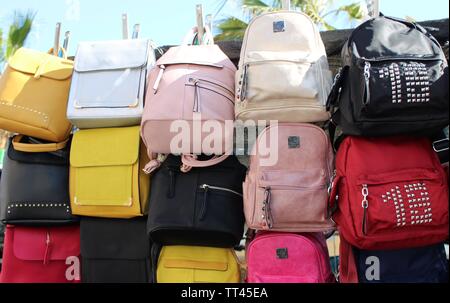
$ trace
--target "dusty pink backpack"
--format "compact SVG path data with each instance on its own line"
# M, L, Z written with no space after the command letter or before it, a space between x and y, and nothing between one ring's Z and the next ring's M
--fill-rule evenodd
M330 141L326 133L320 128L314 125L298 123L285 123L269 126L261 132L254 146L250 159L249 171L243 185L244 199L244 210L247 224L251 229L293 232L315 232L328 231L334 229L334 225L328 216L328 193L333 175L333 153ZM270 147L268 157L264 156L266 147ZM277 161L273 160L277 157Z
M221 155L233 148L234 94L234 80L236 69L234 65L217 45L184 45L177 47L173 47L157 61L156 66L149 75L145 106L141 124L141 135L149 153L170 154L210 154ZM211 122L220 127L220 131L211 131L206 123ZM188 126L190 131L183 137L179 127ZM225 120L231 121L230 129L225 128ZM171 148L171 142L176 142L177 151ZM203 133L202 128L208 128Z
M330 283L337 282L331 270L328 251L324 235L320 233L297 234L283 233L262 232L257 234L254 240L248 245L246 254L247 262L247 283Z

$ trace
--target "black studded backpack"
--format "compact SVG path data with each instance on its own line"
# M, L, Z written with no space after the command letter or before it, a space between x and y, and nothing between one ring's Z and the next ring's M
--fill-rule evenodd
M328 107L332 109L332 126L338 125L344 135L385 136L405 134L414 135L433 135L441 130L448 124L449 114L448 65L441 47L434 37L418 24L394 18L382 16L370 20L362 24L353 31L342 50L343 68L337 76L328 100Z

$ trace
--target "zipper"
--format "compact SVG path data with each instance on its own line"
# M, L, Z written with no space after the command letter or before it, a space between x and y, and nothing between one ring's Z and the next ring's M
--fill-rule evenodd
M362 201L363 215L362 228L362 232L365 236L367 233L367 226L368 222L367 215L369 203L368 202L368 198L367 200L369 193L368 186L367 184L363 184L362 187L362 197L363 197Z
M364 103L367 104L370 102L370 71L371 65L370 63L366 61L365 64L364 69L365 87L366 92L365 101Z
M336 169L335 171L334 169L333 172L330 178L327 190L328 190L328 194L330 194L332 190L332 189L334 186L334 181L336 177L337 173Z
M248 72L249 64L245 64L244 67L242 82L241 90L240 94L240 98L241 102L245 100L247 96L246 95L248 79Z
M215 186L210 185L206 184L203 184L199 187L202 189L206 191L209 189L217 190L232 193L241 197L243 197L243 195L242 194L238 192L227 188Z
M167 194L167 198L171 199L174 197L175 193L176 178L175 171L171 169L168 169L169 177L169 186Z
M224 85L219 84L213 81L205 79L193 78L194 77L190 78L189 79L190 82L196 81L199 82L205 82L211 84L224 90L225 90L231 94L229 95L234 95L234 92L232 91Z
M51 243L50 234L47 230L46 234L45 247L45 249L43 263L44 264L48 264L48 260L50 253L50 245Z
M200 88L210 90L224 97L230 102L234 105L234 103L232 99L219 92L203 87L199 85L201 82L204 82L220 88L230 93L230 95L234 95L234 93L226 87L209 80L194 78L189 78L189 82L194 86L195 91L194 95L194 99L193 112L200 113L201 109Z
M265 188L264 193L264 199L262 205L262 210L263 216L262 214L263 225L269 229L272 229L273 225L273 219L270 206L271 198L271 187L269 186Z
M243 197L243 195L233 190L227 188L209 185L207 184L202 184L199 188L204 190L204 194L201 208L200 213L199 220L203 220L206 214L207 208L208 194L210 189L222 191L232 193L241 197Z
M165 65L161 65L159 66L160 70L159 73L153 87L154 93L155 94L157 93L159 85L162 79L164 72L166 68Z
M399 61L403 60L410 61L443 61L442 59L434 58L436 57L431 58L427 58L421 57L423 58L407 57L384 57L375 59L371 59L363 57L361 57L360 60L362 60L366 62L375 62L394 61Z

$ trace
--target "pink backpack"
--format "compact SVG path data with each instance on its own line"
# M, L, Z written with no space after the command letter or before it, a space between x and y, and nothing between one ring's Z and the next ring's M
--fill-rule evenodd
M231 122L231 129L225 130L225 120L234 121L234 80L236 69L234 65L217 45L204 45L194 46L185 45L177 47L173 47L157 61L157 65L150 74L148 80L149 85L146 96L144 112L141 124L141 135L149 153L170 154L210 154L221 155L233 148L233 126ZM184 119L180 125L189 126L190 133L182 137L183 143L178 144L179 150L172 150L171 143L173 138L179 142L180 136L178 126L172 122ZM208 128L205 121L213 121L221 127L220 131L210 133L211 130L201 131L203 127ZM171 132L171 127L175 127L175 132ZM202 144L207 140L212 144ZM208 146L209 150L205 150L204 145Z
M298 234L263 232L257 234L255 239L248 245L246 254L247 262L247 283L330 283L337 282L331 270L328 251L324 235L320 233Z
M244 201L244 210L247 224L251 229L291 232L320 232L334 229L334 225L328 216L328 192L333 174L333 152L329 138L321 128L310 124L294 123L284 123L270 126L261 132L253 148L248 174L243 185ZM270 144L272 153L269 158L274 156L274 152L278 152L278 159L274 165L263 164L268 158L263 156L262 148ZM278 140L269 138L278 134ZM274 148L278 142L278 149Z

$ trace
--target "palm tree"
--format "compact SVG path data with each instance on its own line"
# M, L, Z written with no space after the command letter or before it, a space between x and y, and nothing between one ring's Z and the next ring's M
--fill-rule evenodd
M349 20L360 20L364 18L364 13L360 3L353 3L335 8L332 8L334 0L292 0L291 5L292 7L305 13L321 28L328 30L334 30L335 28L326 20L329 16L333 15L337 16L341 14L345 14ZM271 6L262 0L241 0L244 14L246 20L245 21L235 17L230 17L220 21L217 27L221 33L214 38L217 40L237 40L242 39L248 24L247 21L254 17L263 13L280 9L282 4L282 0L273 0ZM229 0L221 0L225 2Z
M14 54L16 50L23 46L31 30L35 15L35 12L29 11L24 13L16 11L14 15L12 24L10 25L6 41L3 41L2 37L2 33L0 30L0 63L2 63Z
M6 40L7 41L3 40L3 33L0 29L0 75L1 77L3 63L15 53L17 49L23 46L31 30L35 14L34 12L29 11L25 13L17 12L17 10L14 14L13 21L9 28L8 34ZM0 129L0 149L4 149L5 144L8 136L8 132ZM2 165L1 164L3 159L0 156L0 170Z

